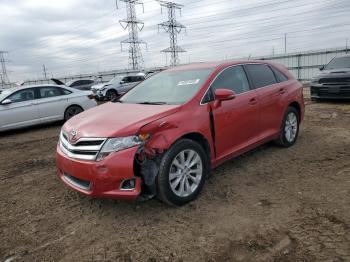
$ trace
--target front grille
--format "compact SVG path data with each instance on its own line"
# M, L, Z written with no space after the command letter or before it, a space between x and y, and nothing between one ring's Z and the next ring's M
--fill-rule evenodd
M91 182L89 181L83 180L70 175L64 172L63 177L65 180L67 182L79 188L84 190L89 191L91 190Z
M319 81L319 83L323 84L340 85L350 85L350 77L344 77L340 78L321 78Z
M81 138L74 143L70 143L68 139L68 135L64 132L61 132L60 138L59 141L60 148L64 154L71 158L85 160L95 160L98 154L106 139L104 138Z
M339 87L337 91L335 91L330 88L321 88L318 90L318 94L319 96L330 97L340 97L338 98L346 97L350 97L350 87L346 88L347 87Z

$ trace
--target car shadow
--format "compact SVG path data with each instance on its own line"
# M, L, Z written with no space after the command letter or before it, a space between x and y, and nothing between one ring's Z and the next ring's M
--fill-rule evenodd
M57 122L38 124L38 125L20 128L6 131L1 131L0 133L0 137L6 137L4 136L10 137L8 136L13 136L21 134L25 134L30 132L37 131L49 128L57 127L57 128L62 126L64 123L64 121L55 121Z

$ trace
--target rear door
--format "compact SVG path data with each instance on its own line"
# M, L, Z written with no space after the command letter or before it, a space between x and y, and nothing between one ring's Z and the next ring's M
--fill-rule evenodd
M210 90L212 98L209 100L213 100L213 95L216 89L232 89L236 94L236 98L232 100L223 101L220 107L216 108L212 106L213 110L213 117L215 133L215 137L216 153L218 158L230 157L230 155L245 149L247 147L257 141L257 137L259 128L259 106L256 91L251 89L243 66L240 65L227 68L219 74L212 84Z
M260 103L260 139L263 139L272 136L276 135L280 131L281 121L285 108L285 100L288 96L286 88L283 83L279 83L276 78L274 73L268 64L248 64L245 65L253 86L258 94L259 99Z
M36 98L35 92L33 88L29 88L27 89L23 89L18 91L14 93L5 99L10 99L13 103L6 105L0 105L0 129L8 129L27 126L36 124L40 122L37 105L35 104Z
M68 100L67 93L71 91L66 91L62 88L54 86L47 86L43 87L38 87L39 98L36 102L38 105L39 114L41 122L46 122L59 120L63 119L64 112L68 105Z

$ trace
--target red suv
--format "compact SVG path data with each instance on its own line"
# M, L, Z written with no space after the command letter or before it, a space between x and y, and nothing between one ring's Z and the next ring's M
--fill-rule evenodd
M75 116L63 126L57 148L57 164L59 177L68 186L84 194L94 197L134 200L140 197L146 199L156 196L168 204L182 205L196 198L203 186L206 178L211 169L228 160L267 142L272 141L283 147L290 147L296 142L300 123L304 115L304 106L302 86L283 66L265 61L235 61L220 63L204 63L181 66L164 71L145 80L117 101L104 104Z

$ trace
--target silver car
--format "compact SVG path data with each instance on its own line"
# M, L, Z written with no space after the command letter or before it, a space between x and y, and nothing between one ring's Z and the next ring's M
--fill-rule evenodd
M42 85L38 86L32 86L12 88L4 90L0 95L0 131L2 131L24 127L33 125L61 120L67 120L83 111L93 107L97 105L90 91L82 91L72 88L53 85Z
M139 83L145 79L145 75L141 73L136 75L121 76L117 76L113 78L113 79L106 83L95 85L91 88L92 91L97 100L104 100L113 101L119 96L124 94L134 87Z

